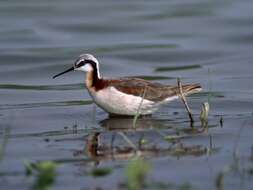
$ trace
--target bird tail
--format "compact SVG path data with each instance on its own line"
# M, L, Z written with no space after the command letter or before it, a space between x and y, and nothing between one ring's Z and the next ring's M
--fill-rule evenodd
M195 93L196 93L202 90L201 86L198 84L185 84L187 85L182 85L182 90L184 94L185 95L189 95ZM180 92L179 88L177 91L178 95Z
M169 86L169 90L166 92L169 92L169 96L167 93L166 96L166 97L162 103L165 103L173 100L176 99L181 96L180 89L178 86L172 86L174 87ZM185 84L187 85L182 85L182 89L183 93L185 96L191 94L196 93L202 90L201 86L198 84ZM160 103L159 104L160 106Z

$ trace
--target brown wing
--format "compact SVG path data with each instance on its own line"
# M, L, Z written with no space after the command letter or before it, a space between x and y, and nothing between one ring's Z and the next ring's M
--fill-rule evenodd
M162 89L164 88L162 84L156 83L152 83L148 81L146 81L142 79L130 78L132 79L123 79L118 83L112 83L111 87L112 86L114 87L118 90L122 92L136 96L143 97L144 91L145 93L144 99L147 99L153 101L158 101L164 99L163 96L163 91Z
M122 79L114 81L113 81L108 85L114 87L120 91L129 94L136 96L143 97L143 94L145 90L145 94L144 98L148 100L155 101L153 102L161 101L169 97L175 96L178 95L179 91L178 87L176 86L165 85L148 81L142 79L134 78L124 78ZM187 94L191 92L195 89L200 88L200 86L195 84L193 85L183 85L183 91L186 95Z
M137 78L123 78L119 79L113 80L108 80L100 79L95 85L96 90L100 90L107 87L112 86L116 88L118 90L127 94L130 94L136 96L143 97L144 92L145 90L145 94L144 99L145 99L156 102L161 101L169 97L175 96L179 94L179 91L178 86L165 85L158 83L156 83L141 79ZM192 84L188 85L182 85L183 91L186 95L192 93L199 91L201 89L200 85L196 84Z

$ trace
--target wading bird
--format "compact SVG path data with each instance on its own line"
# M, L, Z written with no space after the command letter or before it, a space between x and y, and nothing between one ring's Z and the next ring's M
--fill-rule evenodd
M81 54L75 62L73 67L70 68L65 71L58 74L53 77L54 78L71 71L81 71L86 72L85 83L89 93L95 103L100 107L111 115L119 115L132 116L137 114L144 115L149 115L158 110L159 107L164 104L176 99L180 96L180 92L178 86L166 85L152 82L137 78L102 79L99 69L99 62L93 55L89 54ZM188 84L182 86L182 90L184 95L186 95L198 92L201 90L201 86L198 84Z

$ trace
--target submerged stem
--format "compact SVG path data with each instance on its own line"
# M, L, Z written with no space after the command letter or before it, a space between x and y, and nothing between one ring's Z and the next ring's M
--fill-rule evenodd
M147 85L146 87L145 85L145 88L143 92L142 98L139 106L133 120L133 128L137 128L136 127L137 120L140 115L141 106L142 106L144 99L144 98L146 94Z
M186 98L183 93L182 85L180 79L181 78L177 78L177 81L179 90L179 94L183 103L184 103L186 109L188 113L188 115L190 119L191 124L195 123L194 122L194 120L190 109L187 102Z
M122 132L118 132L119 135L122 136L125 141L136 151L138 150L138 149L134 143Z

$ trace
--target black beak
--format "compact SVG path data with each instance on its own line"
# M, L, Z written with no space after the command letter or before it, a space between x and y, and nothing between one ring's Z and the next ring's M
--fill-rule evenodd
M74 70L74 67L72 67L68 69L54 76L53 75L53 79L57 77L66 73Z

